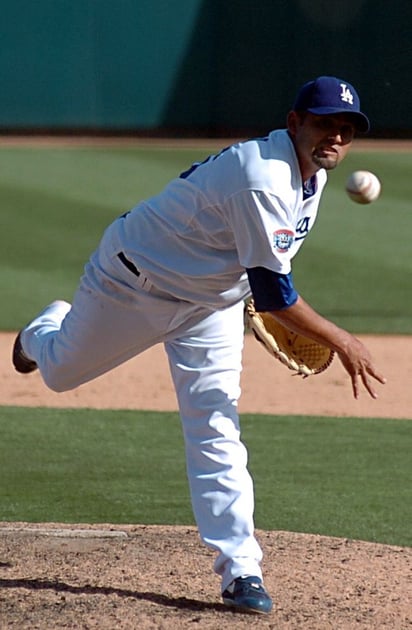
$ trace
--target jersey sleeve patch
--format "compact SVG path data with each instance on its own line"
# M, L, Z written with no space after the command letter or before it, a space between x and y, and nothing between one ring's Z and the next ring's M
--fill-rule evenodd
M288 229L278 229L273 234L273 245L275 249L278 253L287 253L292 245L294 241L294 232Z
M293 283L292 273L286 274L281 274L263 267L255 267L246 270L255 304L255 308L257 312L282 310L291 306L298 300L298 294L295 289Z

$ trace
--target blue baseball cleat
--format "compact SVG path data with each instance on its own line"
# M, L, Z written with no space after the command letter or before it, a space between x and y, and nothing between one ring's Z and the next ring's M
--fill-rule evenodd
M223 602L228 606L234 607L247 612L254 612L268 614L272 609L272 600L264 587L261 578L254 576L240 577L235 579L222 594Z
M15 340L13 348L12 359L13 364L17 372L25 374L31 373L37 369L37 364L26 356L22 348L20 339L21 335L21 330Z

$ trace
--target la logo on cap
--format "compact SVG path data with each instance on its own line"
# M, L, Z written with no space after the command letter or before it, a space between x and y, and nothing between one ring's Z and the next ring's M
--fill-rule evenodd
M350 90L345 83L341 83L340 85L342 89L341 96L341 100L350 104L351 105L353 105L353 95Z

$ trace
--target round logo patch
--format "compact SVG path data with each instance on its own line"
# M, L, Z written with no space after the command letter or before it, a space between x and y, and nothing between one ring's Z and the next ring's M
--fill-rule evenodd
M273 236L273 240L274 246L277 252L282 253L286 253L294 242L294 232L290 230L285 229L281 229L274 232Z

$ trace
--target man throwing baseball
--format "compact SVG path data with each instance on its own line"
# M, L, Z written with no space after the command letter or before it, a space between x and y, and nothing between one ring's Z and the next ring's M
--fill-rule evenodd
M235 144L191 167L167 185L164 190L115 220L106 230L99 245L88 261L72 304L59 300L49 305L18 334L12 353L15 370L25 374L38 368L47 386L58 392L72 389L106 372L157 343L164 343L176 392L183 429L192 505L202 541L217 552L214 570L221 576L223 601L227 605L252 612L270 613L273 600L264 588L261 568L262 552L254 533L254 486L247 468L247 451L240 438L240 425L237 411L244 331L243 320L244 300L252 294L258 311L267 311L290 328L335 350L348 374L356 399L362 386L374 399L377 395L373 382L385 383L383 375L376 369L366 348L359 340L313 310L299 295L292 280L291 263L314 224L328 171L335 168L347 155L356 131L367 132L370 122L361 111L358 94L348 82L327 75L303 85L287 118L287 129L273 131L264 137Z

